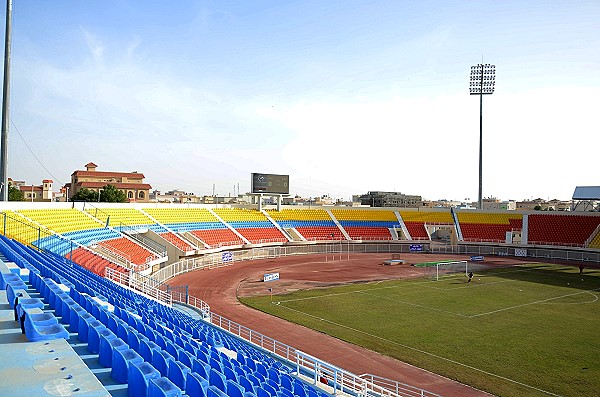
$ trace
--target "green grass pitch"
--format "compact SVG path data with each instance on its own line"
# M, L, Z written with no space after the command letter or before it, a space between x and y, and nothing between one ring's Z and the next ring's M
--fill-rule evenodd
M425 278L340 286L331 288L300 291L286 295L267 296L239 299L246 305L429 370L500 396L579 396L600 395L600 270L586 269L583 275L574 267L546 264L530 264L476 272L472 283L467 284L464 273L446 277L436 282Z

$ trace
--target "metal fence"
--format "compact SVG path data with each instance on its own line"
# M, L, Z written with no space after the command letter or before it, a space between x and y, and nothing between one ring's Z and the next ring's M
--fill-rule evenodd
M317 358L239 324L215 313L211 313L209 321L220 328L262 349L274 354L287 361L296 367L297 374L307 377L313 384L328 388L331 394L336 395L340 392L358 396L405 397L439 397L439 395L423 389L390 380L381 381L385 378L378 378L372 375L363 375L359 376Z
M500 244L466 243L462 243L458 245L431 245L431 253L444 253L474 255L508 256L515 257L524 257L538 259L544 259L552 261L578 261L585 262L600 263L600 251L588 249L576 249L554 246L509 246Z
M131 274L123 273L108 267L105 270L105 278L126 287L130 288L136 292L171 306L173 301L171 295L167 292L157 288L147 283L147 278L139 273L132 272Z
M416 243L371 242L359 243L340 240L334 243L330 242L318 244L270 246L217 252L198 257L185 259L165 267L152 274L152 278L159 283L163 283L176 276L190 271L208 269L232 265L237 262L251 260L275 258L294 255L325 254L339 255L343 258L346 255L357 253L404 253L411 252L410 246ZM424 253L430 249L430 244L426 242L419 242Z

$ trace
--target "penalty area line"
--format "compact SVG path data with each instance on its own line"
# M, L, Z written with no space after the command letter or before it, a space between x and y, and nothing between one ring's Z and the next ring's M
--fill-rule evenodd
M593 291L599 291L600 288L595 288L597 289L586 290L554 297L536 301L499 309L493 311L481 313L469 316L467 318L473 318L496 313L504 311L512 310L518 308L547 302L567 297L574 296L586 293L590 293Z

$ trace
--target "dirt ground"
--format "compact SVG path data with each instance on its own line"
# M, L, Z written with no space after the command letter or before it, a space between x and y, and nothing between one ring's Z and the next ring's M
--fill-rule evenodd
M398 265L383 265L384 261L392 259L392 254L351 254L349 260L347 255L302 255L235 263L231 266L216 269L195 271L178 276L170 281L171 285L189 285L189 294L208 302L212 311L263 334L357 374L373 374L415 386L445 396L490 396L488 394L430 372L320 333L249 308L239 303L237 296L265 295L271 287L273 295L300 289L326 287L338 284L419 277L423 275L424 269L410 264L451 259L456 260L469 260L469 255L422 254L401 254L400 258L406 263ZM519 264L524 261L506 257L485 257L485 264L491 266L503 266ZM265 273L280 272L280 280L266 283L262 281Z

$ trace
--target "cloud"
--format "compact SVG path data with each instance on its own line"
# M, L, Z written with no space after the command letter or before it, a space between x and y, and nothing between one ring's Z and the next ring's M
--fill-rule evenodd
M97 37L87 30L81 26L81 31L83 32L85 39L87 45L93 58L97 62L102 62L105 48Z

